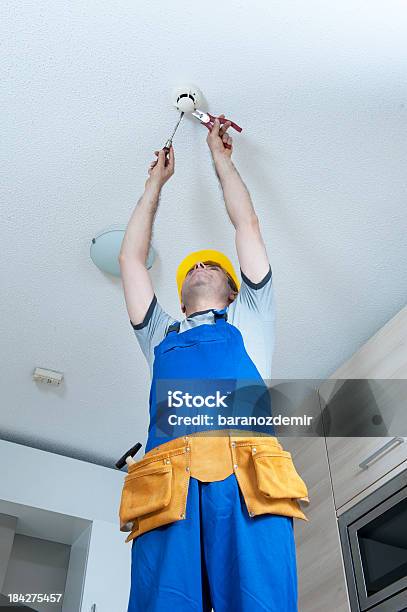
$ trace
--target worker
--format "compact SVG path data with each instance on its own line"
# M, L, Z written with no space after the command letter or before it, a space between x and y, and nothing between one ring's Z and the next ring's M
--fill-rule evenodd
M272 272L251 197L232 160L233 144L228 122L221 125L218 118L206 138L221 187L228 215L235 229L235 240L240 269L240 281L228 257L216 250L206 249L188 254L178 267L177 282L183 320L174 320L158 302L145 264L162 187L174 174L175 163L173 146L167 159L165 151L155 151L157 159L151 162L144 192L133 212L125 233L119 258L127 310L132 328L149 365L152 381L150 395L150 423L145 456L130 467L122 493L120 513L122 531L127 520L132 519L132 530L126 541L132 541L131 583L128 612L157 612L168 609L180 612L204 611L227 612L231 610L267 612L297 612L297 573L293 518L307 519L299 506L309 502L306 486L292 464L290 453L284 451L275 436L256 437L251 430L217 435L179 435L177 428L166 433L157 422L156 382L163 379L270 379L274 339L274 309Z

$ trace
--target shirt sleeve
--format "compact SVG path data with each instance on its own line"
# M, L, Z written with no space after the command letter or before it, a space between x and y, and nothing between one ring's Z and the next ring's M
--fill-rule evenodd
M275 310L271 266L264 278L259 283L254 283L241 271L242 283L237 297L228 308L228 321L239 329L242 335L246 350L263 378L268 380L271 376L271 368L275 342Z
M247 309L253 313L257 313L263 320L272 320L274 317L274 307L271 266L264 278L259 283L254 283L241 271L242 284L238 295L236 299L236 308L241 309Z
M154 357L154 349L164 338L168 327L173 321L169 314L164 310L158 302L155 294L142 322L136 325L130 320L130 322L141 349L148 363L150 370L152 376Z

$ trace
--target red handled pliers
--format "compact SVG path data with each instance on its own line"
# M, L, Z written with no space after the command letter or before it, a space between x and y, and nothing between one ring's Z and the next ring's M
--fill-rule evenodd
M206 113L197 109L191 114L195 117L204 125L208 128L209 131L213 129L214 122L217 118L221 125L226 123L230 121L231 127L240 133L243 129L235 123L226 118L222 117L216 117L208 113ZM224 143L225 147L230 149L232 147L229 145Z

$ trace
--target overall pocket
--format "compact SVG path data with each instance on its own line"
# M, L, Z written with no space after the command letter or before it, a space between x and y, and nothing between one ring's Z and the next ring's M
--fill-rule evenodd
M121 524L127 523L147 514L159 511L169 505L171 499L172 485L172 464L160 465L153 465L150 467L146 467L130 473L126 476L123 487L119 512Z
M281 499L297 499L308 500L308 495L307 487L304 482L297 472L293 463L291 453L283 450L264 450L256 451L252 449L252 456L255 468L257 484L258 488L262 495L268 498Z

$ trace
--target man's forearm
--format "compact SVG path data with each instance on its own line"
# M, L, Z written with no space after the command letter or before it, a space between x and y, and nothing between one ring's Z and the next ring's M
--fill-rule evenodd
M232 138L227 133L229 122L224 123L227 127L220 127L220 121L216 119L212 128L207 137L207 142L210 149L216 172L222 188L226 207L229 217L235 229L235 240L238 258L242 272L254 283L259 283L263 281L270 268L265 245L261 234L259 221L254 209L249 192L231 160L232 146Z
M249 192L238 172L231 159L221 155L219 158L215 157L214 160L215 169L222 188L226 207L230 220L236 229L243 224L250 223L256 216Z
M137 204L132 214L128 223L121 247L120 254L121 257L128 257L140 261L145 264L150 246L153 225L158 206L161 189L156 185L147 185L144 192Z

